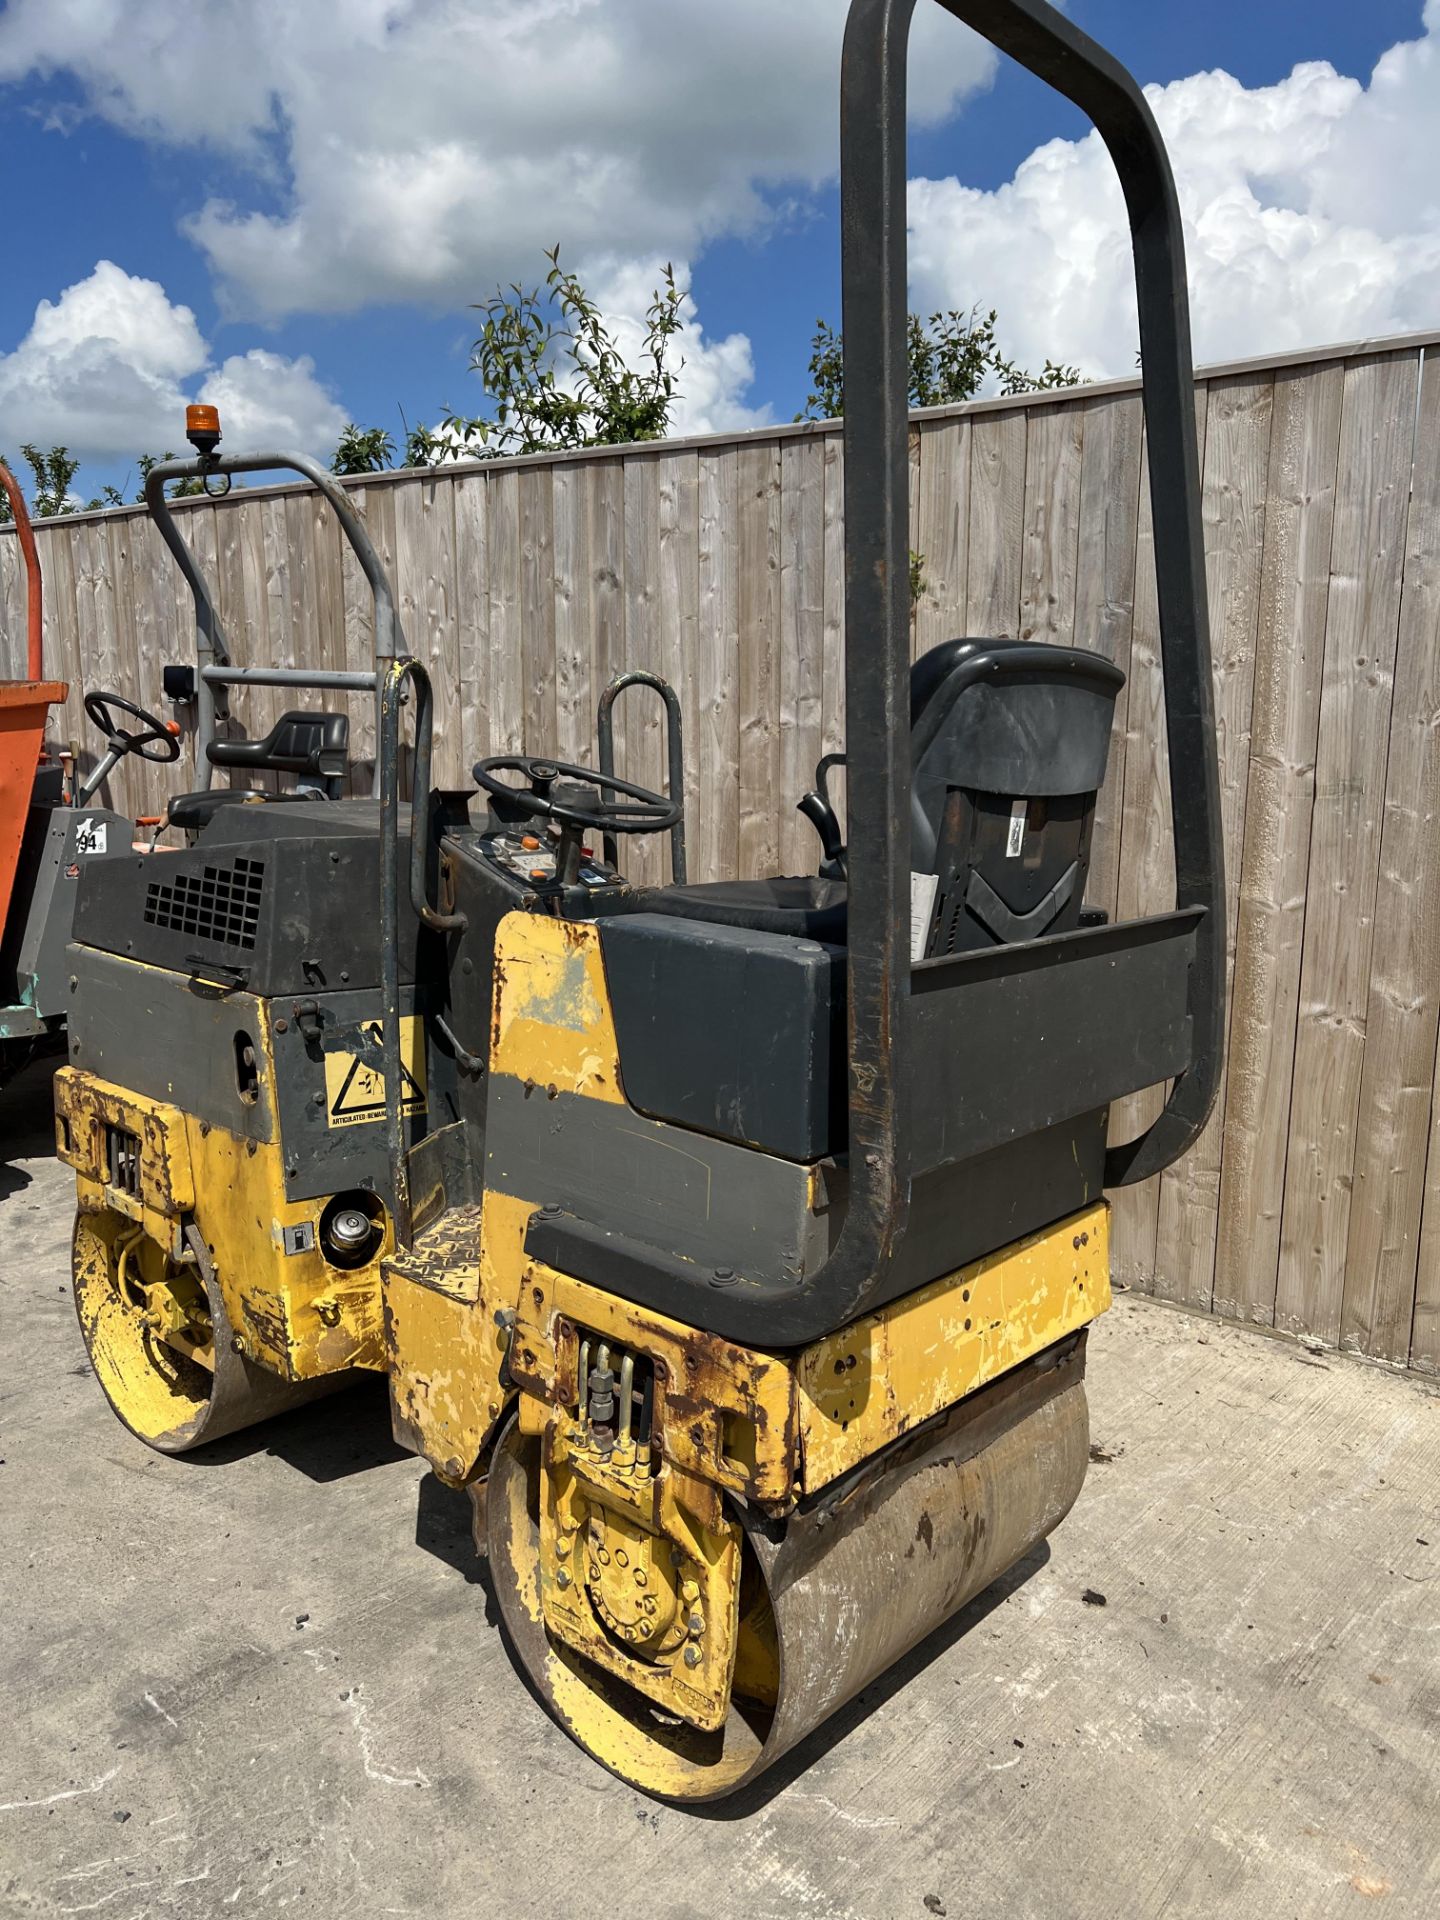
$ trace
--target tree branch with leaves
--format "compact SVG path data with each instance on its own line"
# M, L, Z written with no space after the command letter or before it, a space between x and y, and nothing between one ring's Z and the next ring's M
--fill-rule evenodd
M70 487L81 462L69 456L66 446L55 446L44 452L33 444L26 443L21 446L22 456L31 469L35 483L29 510L34 518L52 518L65 513L79 510L78 503L71 504Z
M927 320L913 311L907 318L908 402L913 409L955 404L973 398L992 374L1001 392L1008 395L1080 385L1085 378L1077 368L1047 360L1039 375L1027 372L1001 353L997 337L998 313L993 308L984 314L977 305L968 311L953 309L932 313ZM812 388L799 419L835 419L843 416L843 336L822 318L813 337L809 370Z
M574 271L561 266L558 246L545 252L549 265L543 289L512 284L477 306L486 317L470 360L493 407L490 415L468 417L446 411L441 439L452 457L490 457L652 440L666 436L682 361L671 364L670 343L684 328L684 295L668 262L645 313L643 341L633 366L600 308Z
M331 464L332 473L343 476L354 476L384 471L392 467L394 458L394 444L390 435L382 428L363 429L351 421L342 430Z

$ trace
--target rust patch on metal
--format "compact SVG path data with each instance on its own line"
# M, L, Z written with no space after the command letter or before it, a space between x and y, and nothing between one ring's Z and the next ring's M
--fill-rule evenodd
M289 1375L289 1324L284 1302L279 1297L258 1291L244 1294L241 1304L244 1321L257 1346L263 1348L278 1361L278 1370Z
M499 1045L501 1022L501 1007L509 982L509 968L508 959L497 940L492 963L492 995L490 1021L490 1059L492 1064Z
M134 1097L84 1069L65 1067L56 1072L54 1083L56 1113L65 1120L68 1144L57 1143L58 1156L81 1176L108 1187L110 1170L105 1147L106 1129L118 1129L133 1135L138 1142L137 1191L126 1196L157 1214L174 1218L194 1205L193 1180L181 1110L170 1105Z
M481 1470L489 1443L513 1396L501 1379L505 1355L492 1276L483 1272L481 1225L484 1207L465 1206L447 1210L405 1250L388 1255L382 1265L382 1337L388 1362L392 1423L398 1442L426 1458L442 1480L459 1485Z
M654 1429L656 1449L675 1467L778 1514L788 1511L796 1498L799 1416L789 1363L673 1321L531 1261L517 1291L518 1315L509 1369L521 1391L550 1406L572 1404L577 1393L578 1342L589 1335L604 1338L650 1361L654 1369ZM743 1459L726 1453L726 1427L744 1424L750 1429Z

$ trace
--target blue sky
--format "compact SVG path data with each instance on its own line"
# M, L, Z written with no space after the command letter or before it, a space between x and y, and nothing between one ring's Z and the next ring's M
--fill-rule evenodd
M179 404L206 388L255 432L288 427L320 451L339 415L390 427L480 406L466 298L481 299L501 272L535 278L542 246L562 233L618 317L634 311L663 257L685 259L700 327L683 378L693 427L790 417L804 401L809 338L816 316L838 311L836 196L829 169L841 0L799 0L783 28L759 0L732 7L737 48L718 47L700 8L674 0L672 46L652 48L653 0L532 0L551 22L498 63L503 91L489 92L488 0L333 0L279 45L261 0L11 0L0 6L0 125L6 150L6 272L0 279L0 451L37 434L85 450L84 489L123 479L135 453L180 441ZM1418 0L1217 1L1205 8L1072 0L1068 11L1146 81L1172 89L1162 115L1191 219L1198 351L1228 355L1440 320L1435 137L1440 75ZM943 20L944 59L925 59L925 123L910 138L916 303L997 303L1004 339L1021 358L1068 357L1099 373L1129 364L1126 293L1093 290L1100 266L1117 262L1108 185L1083 146L1063 148L1050 168L1025 163L1047 140L1080 141L1084 123L1065 103L1007 63L991 74ZM551 84L537 63L579 12L600 33ZM306 24L350 12L357 45L336 56ZM36 308L88 283L102 260L119 271L78 296L35 332ZM554 127L580 123L584 159L551 160ZM1407 41L1384 88L1367 89L1377 60ZM386 205L345 234L346 210L375 197ZM813 59L793 39L803 13L817 24ZM1193 79L1221 69L1236 85ZM693 58L683 32L695 12Z

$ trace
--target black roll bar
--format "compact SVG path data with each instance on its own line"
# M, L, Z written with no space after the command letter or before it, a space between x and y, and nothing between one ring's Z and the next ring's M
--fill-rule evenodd
M915 0L852 0L844 41L841 96L841 194L844 360L846 709L849 840L849 1204L832 1254L803 1288L819 1332L863 1310L906 1230L911 1159L896 1072L909 995L909 836L892 825L909 819L908 637L909 633L906 186L906 55ZM1135 1183L1173 1162L1198 1136L1213 1103L1220 1068L1224 933L1221 837L1183 232L1171 171L1154 119L1133 77L1045 0L937 0L949 12L1073 101L1095 123L1116 165L1128 210L1136 275L1179 908L1202 909L1189 978L1193 1057L1152 1127L1107 1156L1107 1184ZM787 1316L787 1338L805 1337L806 1307Z
M667 724L667 798L679 802L680 812L670 832L672 884L684 886L688 877L686 831L684 815L684 764L682 711L677 693L666 680L648 671L636 669L616 675L603 690L598 703L597 732L599 767L603 776L615 774L613 709L618 696L628 687L645 685L658 693L665 708ZM618 843L615 835L604 835L603 848L606 860L614 867L618 860Z
M313 483L327 498L371 588L374 606L374 672L363 677L363 687L376 689L378 726L379 680L389 662L405 653L405 643L388 578L360 516L334 476L308 456L297 452L259 452L236 454L207 454L157 463L145 478L144 502L190 589L195 605L197 660L196 772L202 788L209 788L213 775L207 749L214 737L216 712L215 686L243 683L321 687L351 686L354 676L330 674L307 675L293 670L233 667L223 628L208 586L191 549L181 535L164 492L170 481L266 471L293 471Z
M407 682L415 692L415 741L411 788L410 853L408 880L411 905L419 924L439 932L462 931L468 922L462 912L445 912L431 906L426 895L426 871L430 842L431 767L433 744L433 691L428 671L413 657L390 661L381 679L377 767L380 804L380 870L381 1054L385 1104L385 1138L392 1179L394 1244L400 1249L410 1245L412 1220L403 1110L400 954L399 859L399 780L401 707Z

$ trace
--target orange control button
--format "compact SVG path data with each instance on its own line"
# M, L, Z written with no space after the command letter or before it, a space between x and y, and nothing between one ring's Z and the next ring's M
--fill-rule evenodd
M543 881L551 877L545 868L535 868L530 871L529 877L533 880L538 882Z
M528 851L534 851L539 849L541 843L537 837L528 834L521 837L521 847Z

